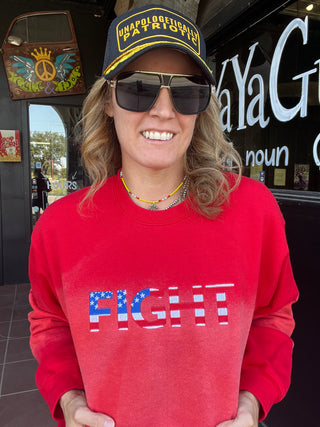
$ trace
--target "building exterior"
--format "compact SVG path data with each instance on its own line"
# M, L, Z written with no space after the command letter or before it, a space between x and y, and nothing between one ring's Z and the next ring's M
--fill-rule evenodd
M317 362L319 343L313 339L318 335L320 323L316 316L317 304L318 265L320 253L320 63L319 45L320 29L320 1L257 1L249 2L240 0L228 2L213 2L200 6L198 18L205 32L213 66L217 77L217 94L221 103L221 121L225 131L242 156L244 163L244 174L265 183L271 190L277 199L284 216L294 273L300 292L300 299L294 308L296 322L292 385L285 400L273 408L265 423L269 427L298 427L306 425L318 426L315 410L317 393L315 386L320 378Z
M1 142L0 159L0 285L28 282L27 264L30 239L33 225L42 208L38 207L34 198L37 194L34 178L38 166L50 180L48 196L49 201L84 185L84 177L79 156L79 149L74 133L74 126L78 118L86 90L90 87L101 72L108 25L108 20L115 16L113 11L114 1L102 6L105 2L44 1L12 0L0 13L0 43L2 44L7 35L13 39L13 43L3 43L0 64L0 137ZM48 127L45 141L34 140L30 120L32 114L40 114L39 106L51 106L63 125L64 153L60 152L62 141L55 139L57 135L55 129ZM32 13L44 11L67 11L71 19L70 26L66 15L57 14L46 16ZM67 43L78 41L78 53L67 54L74 46ZM24 68L31 65L31 73L27 74ZM24 38L24 43L17 47L20 38ZM66 90L71 84L75 83L73 90ZM39 94L39 87L48 92ZM24 14L32 15L22 17L15 19Z
M269 427L287 427L316 426L317 383L320 379L317 358L319 347L317 337L319 322L316 317L318 272L317 265L320 253L320 53L318 48L320 40L320 1L260 0L220 0L212 1L200 0L197 20L207 40L209 58L217 78L217 94L222 105L221 121L225 131L244 159L244 174L265 183L275 195L285 217L293 267L301 297L295 309L297 325L294 335L295 350L292 386L285 401L274 408L265 423ZM35 170L42 171L49 181L47 195L49 202L87 184L86 178L81 166L76 136L74 129L84 97L84 91L60 96L32 97L24 96L13 100L15 91L9 85L5 68L5 55L0 56L0 141L9 140L0 160L0 285L28 282L27 264L31 233L34 222L45 207L43 198L37 206L37 192L39 187ZM101 70L108 24L114 15L115 1L73 1L11 0L0 13L0 44L4 40L12 22L18 16L29 12L69 10L72 20L81 62L81 74L86 90L90 87ZM33 134L30 119L39 106L51 106L59 116L64 128L63 138L58 137L55 131L43 137ZM45 45L39 39L38 46L31 46L29 53L7 55L31 59L35 71L44 78L42 87L50 91L56 77L46 76L44 68L57 64L58 56L45 57ZM72 55L67 62L72 68L67 69L60 86L65 86L72 70L77 66ZM22 65L15 65L10 71L21 77Z

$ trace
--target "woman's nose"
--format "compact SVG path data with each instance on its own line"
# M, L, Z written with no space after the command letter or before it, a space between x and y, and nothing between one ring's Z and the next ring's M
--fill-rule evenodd
M151 114L160 116L162 118L171 118L175 117L176 113L176 111L171 98L170 92L168 88L165 87L160 89L160 92L156 101L150 111Z

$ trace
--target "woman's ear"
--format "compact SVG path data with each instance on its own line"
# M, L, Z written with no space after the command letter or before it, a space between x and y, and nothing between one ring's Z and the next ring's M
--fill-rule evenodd
M105 106L105 111L106 115L110 116L108 117L113 117L114 115L113 107L112 105L112 101L110 100Z

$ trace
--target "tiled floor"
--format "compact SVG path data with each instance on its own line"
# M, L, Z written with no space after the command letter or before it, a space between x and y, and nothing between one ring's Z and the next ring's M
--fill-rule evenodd
M34 379L37 364L33 357L29 347L29 327L27 315L30 310L28 299L28 295L30 287L27 283L20 285L14 285L0 286L0 423L1 427L56 427L56 423L52 420L47 407L36 387Z

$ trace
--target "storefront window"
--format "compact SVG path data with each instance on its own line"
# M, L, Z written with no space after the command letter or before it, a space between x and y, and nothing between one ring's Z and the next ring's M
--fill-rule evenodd
M320 192L320 52L318 47L320 42L320 2L312 2L312 10L305 9L310 3L298 0L282 11L243 33L225 45L215 56L217 71L217 94L221 104L221 121L224 129L243 158L244 174L265 183L270 189L295 190L310 192Z
M32 213L33 225L44 211L50 204L64 196L81 188L85 185L86 178L81 164L79 143L75 133L75 127L80 114L80 107L74 107L59 105L52 106L48 105L30 104L29 109L30 147L31 169L32 203Z

